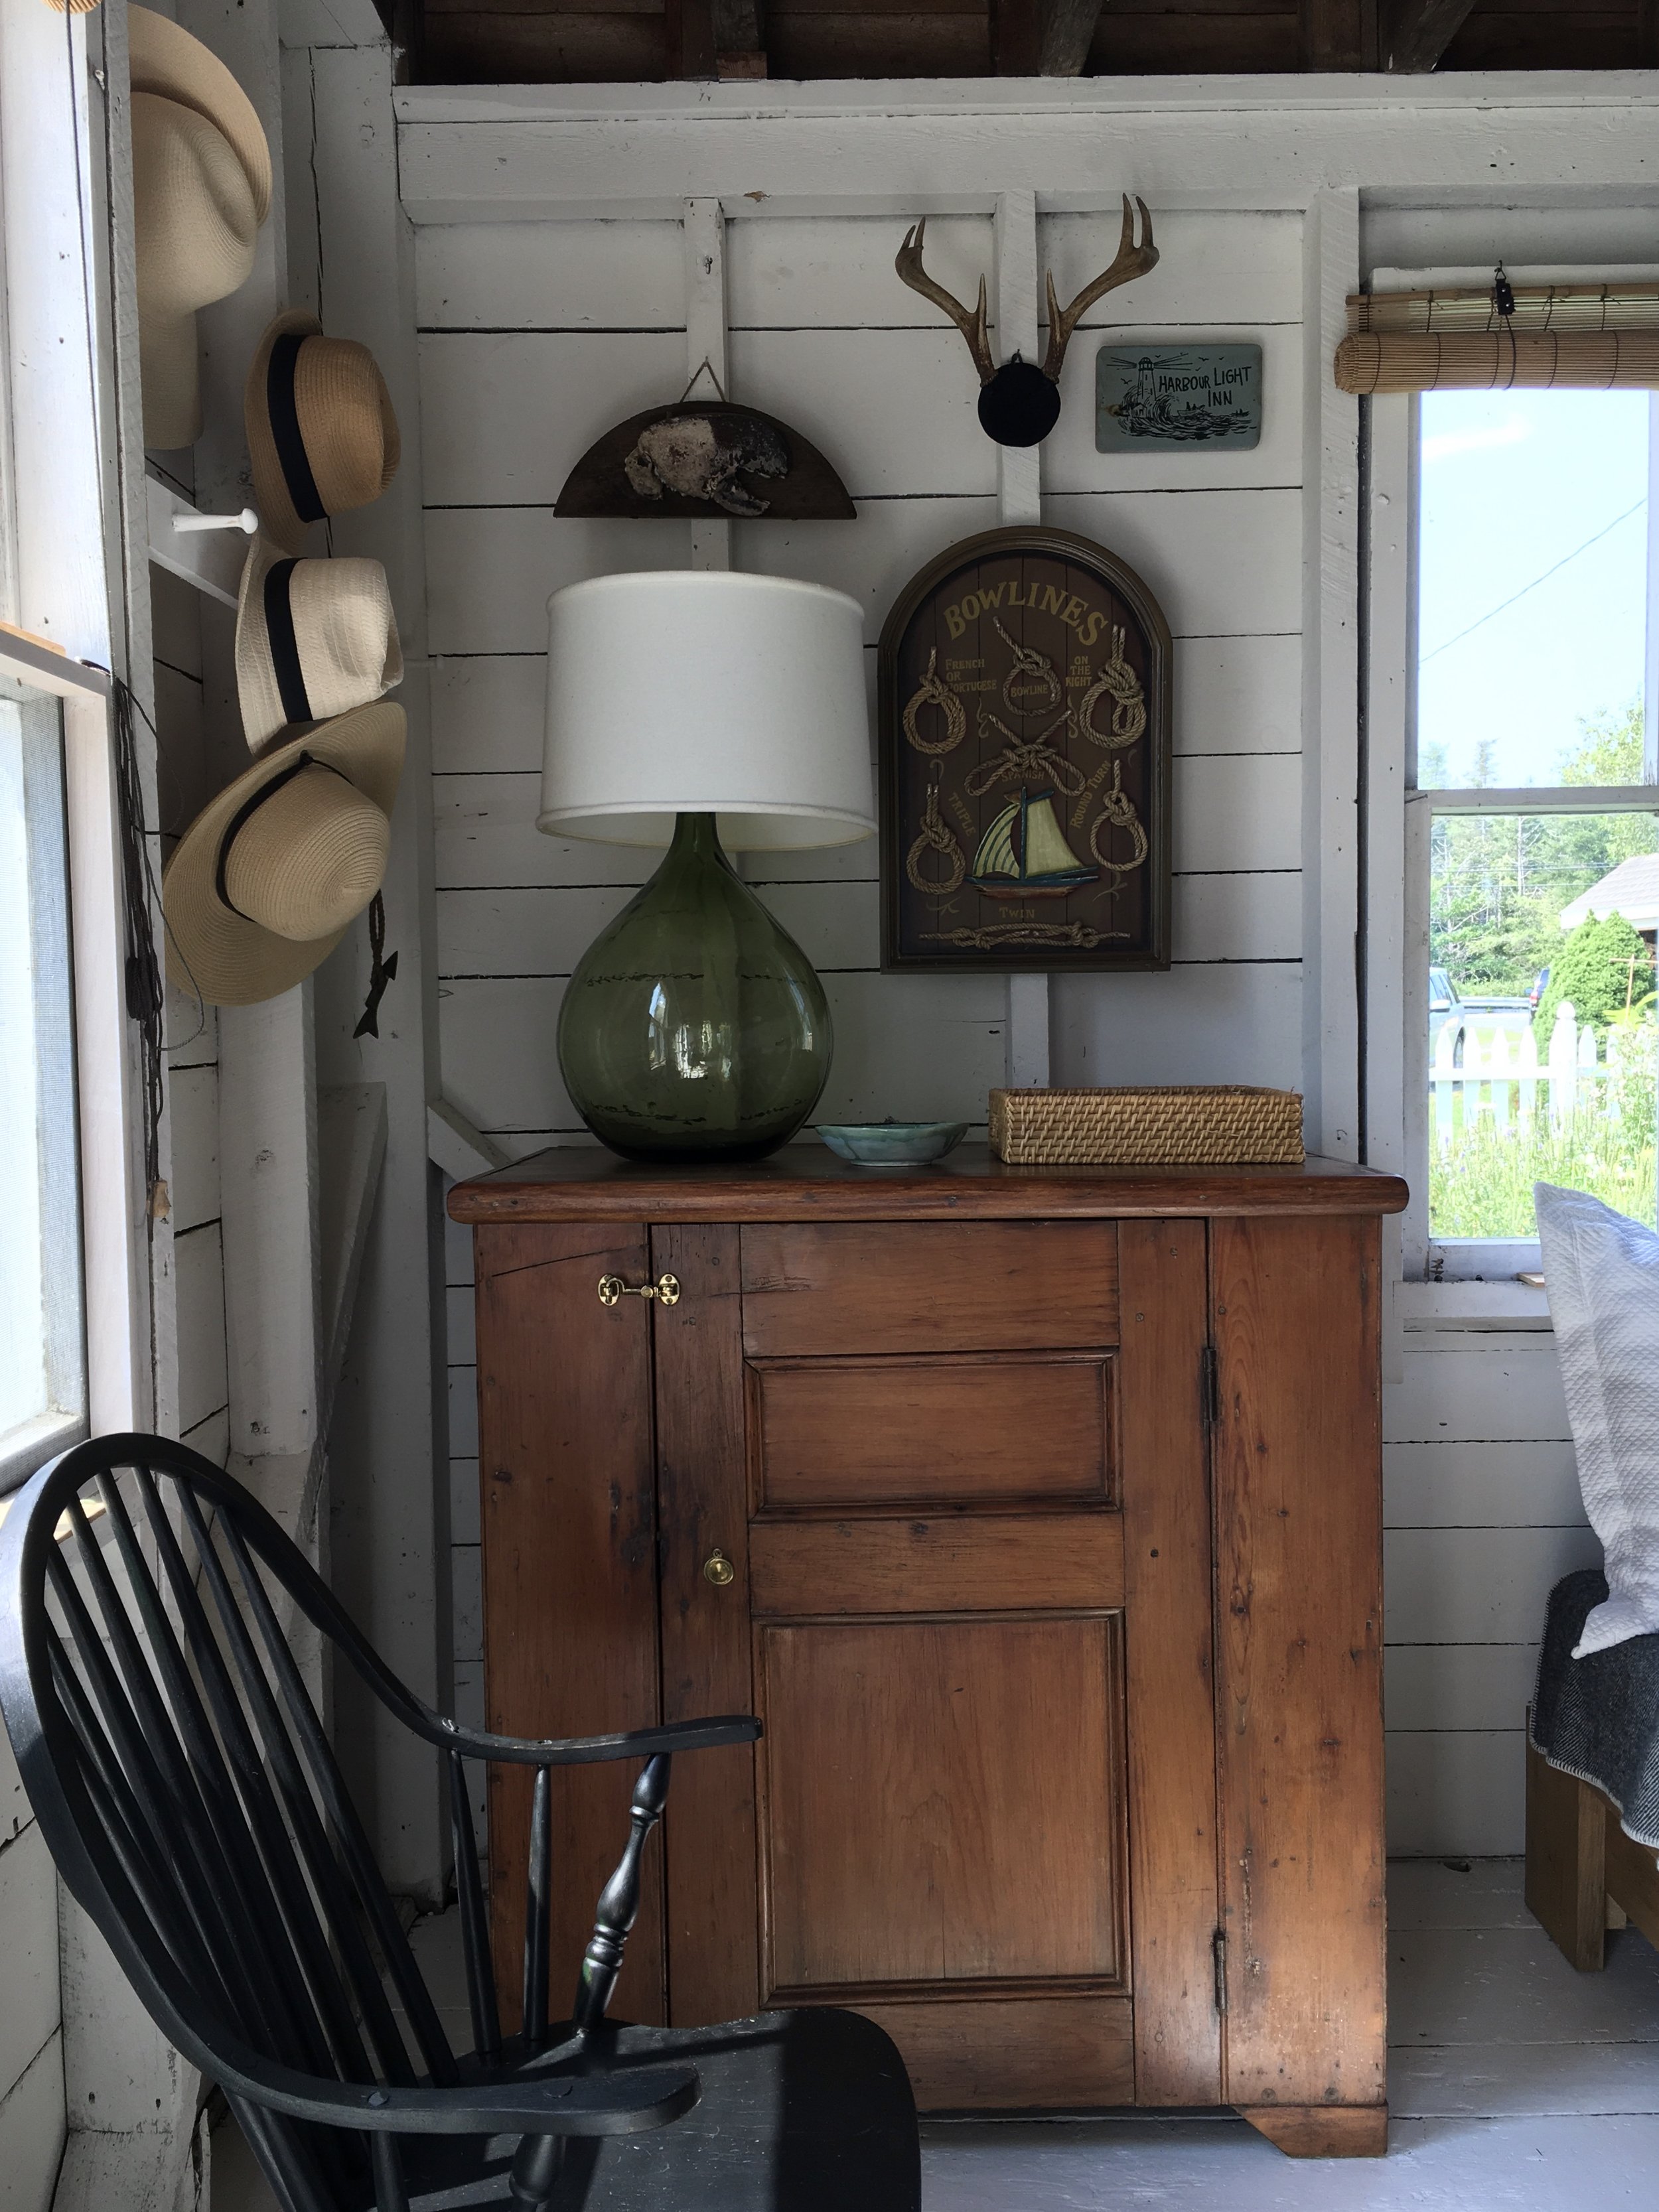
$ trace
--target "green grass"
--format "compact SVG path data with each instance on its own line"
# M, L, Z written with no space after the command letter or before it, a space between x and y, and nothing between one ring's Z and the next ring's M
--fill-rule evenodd
M1538 1180L1588 1192L1621 1212L1650 1224L1656 1211L1656 1128L1650 1105L1647 1115L1628 1114L1618 1121L1587 1111L1573 1115L1559 1131L1541 1115L1530 1129L1497 1130L1486 1115L1455 1132L1443 1151L1431 1135L1430 1205L1431 1234L1437 1237L1529 1237L1536 1233L1532 1187Z

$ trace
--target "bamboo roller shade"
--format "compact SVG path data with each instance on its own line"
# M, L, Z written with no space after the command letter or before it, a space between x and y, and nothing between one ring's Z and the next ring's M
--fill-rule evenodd
M1515 313L1506 320L1497 313L1490 289L1352 295L1347 301L1351 330L1335 353L1334 378L1339 389L1360 395L1452 388L1659 388L1659 283L1515 288Z

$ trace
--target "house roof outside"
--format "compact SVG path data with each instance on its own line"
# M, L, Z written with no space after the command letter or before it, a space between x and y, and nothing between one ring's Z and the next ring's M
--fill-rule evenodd
M1592 915L1600 920L1614 912L1623 915L1638 933L1651 933L1659 929L1659 853L1628 857L1601 880L1564 908L1559 917L1561 929L1571 932Z

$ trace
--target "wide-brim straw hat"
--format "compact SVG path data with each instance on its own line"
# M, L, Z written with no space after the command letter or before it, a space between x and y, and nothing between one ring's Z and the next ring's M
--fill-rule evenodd
M265 530L286 552L297 556L306 550L307 532L317 520L371 503L390 486L400 460L400 434L389 392L372 352L356 341L329 337L313 316L292 310L276 317L265 331L251 364L245 390L245 420L258 507Z
M385 570L378 561L360 557L313 559L289 556L261 535L250 546L240 587L234 653L238 688L246 741L255 751L286 725L329 719L376 700L403 680L403 659Z
M204 45L175 22L148 9L131 5L127 11L131 83L133 92L156 94L192 110L210 123L232 148L246 178L253 203L256 224L263 224L270 214L272 193L272 166L267 138L252 103L226 64Z
M258 221L257 199L242 160L222 131L196 108L153 92L137 91L131 102L136 267L145 443L168 451L193 443L201 429L196 310L238 290L252 272Z
M211 801L189 826L166 868L163 884L169 975L178 989L217 1006L246 1006L279 995L313 972L380 889L389 849L390 820L404 757L405 717L398 705L380 701L322 724L271 750Z

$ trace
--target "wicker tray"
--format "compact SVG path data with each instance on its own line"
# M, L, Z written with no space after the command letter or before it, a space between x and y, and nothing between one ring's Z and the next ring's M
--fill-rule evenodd
M1147 1088L993 1090L989 1103L989 1149L1005 1162L1020 1164L1302 1164L1302 1097L1294 1092L1237 1086Z

